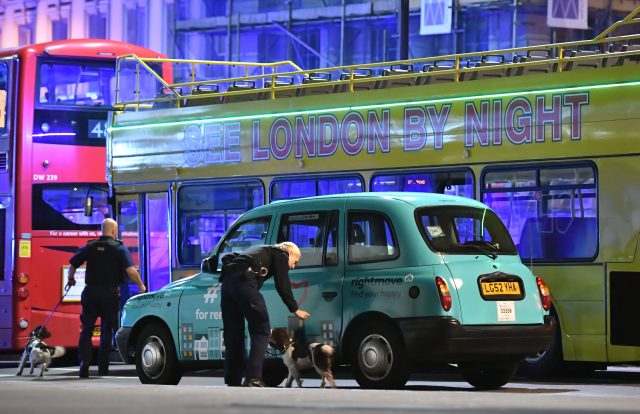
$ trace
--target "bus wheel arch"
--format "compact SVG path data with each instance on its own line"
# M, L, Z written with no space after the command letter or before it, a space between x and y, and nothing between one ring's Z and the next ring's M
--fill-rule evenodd
M541 379L550 377L562 371L564 367L562 337L561 322L557 312L555 306L551 306L550 315L556 320L556 325L551 345L548 350L542 351L534 356L526 357L519 365L518 373L528 378Z

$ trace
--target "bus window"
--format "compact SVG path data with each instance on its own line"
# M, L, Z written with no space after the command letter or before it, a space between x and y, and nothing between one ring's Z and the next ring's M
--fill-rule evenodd
M501 218L510 232L522 258L542 260L591 259L595 258L598 249L597 206L597 193L595 169L589 165L569 166L511 170L487 171L483 177L483 201L491 207Z
M299 180L283 179L275 179L272 183L270 191L270 201L274 201L284 199L291 199L311 196L363 192L363 187L361 177L337 177L316 178Z
M100 225L105 218L112 217L111 208L107 200L108 194L106 185L101 186L81 184L33 184L32 226L34 230L92 230L99 229ZM91 216L84 216L84 204L88 194L93 198L93 211Z
M2 62L0 64L0 135L4 135L6 132L7 112L8 92L8 68L6 63Z
M4 255L0 257L0 281L4 281L6 276L11 274L5 270L9 261L5 258L7 254L6 252L8 245L7 237L8 235L6 230L7 226L7 207L2 202L0 205L0 252Z
M264 204L264 190L262 184L256 180L251 182L225 183L218 183L202 185L186 185L181 187L178 192L178 219L177 223L178 245L178 261L184 265L197 265L216 245L224 233L241 214L253 208Z
M124 101L145 100L156 98L157 92L162 90L163 86L149 71L141 67L139 63L135 61L121 61L121 67L119 72L120 82L118 86L119 92L118 98L120 102ZM161 64L147 63L155 73L161 75L162 69ZM115 79L112 79L111 90L116 90Z
M48 58L40 61L38 73L37 98L37 104L46 105L52 105L102 107L112 107L115 103L115 69L112 61L88 61L76 62L71 60ZM155 91L160 89L160 82L145 70L136 71L134 65L128 64L121 72L119 89L122 99L151 99L155 97ZM161 68L152 66L157 73L162 74ZM140 95L136 96L136 90Z
M407 174L382 174L374 176L371 183L371 191L375 192L384 191L419 192L429 192L462 196L469 198L474 198L474 183L473 174L470 169L465 171L419 172L415 172Z
M138 200L127 200L118 202L118 220L120 235L121 238L128 238L133 237L137 238L139 233L138 226Z
M146 278L148 291L154 291L159 289L171 281L170 270L168 229L169 215L168 195L162 191L160 193L151 193L145 194L145 245L144 252L146 265L144 271Z
M39 72L37 103L51 105L73 105L97 107L113 106L112 81L115 77L115 71L112 62L90 64L86 62L78 63L63 60L61 61L42 61Z

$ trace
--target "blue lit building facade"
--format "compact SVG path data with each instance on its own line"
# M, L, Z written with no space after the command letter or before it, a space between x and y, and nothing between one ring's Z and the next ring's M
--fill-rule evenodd
M89 37L121 40L149 47L175 58L272 62L279 60L292 60L305 69L400 59L399 40L399 19L402 0L110 0L0 0L0 46L7 47L56 39ZM408 58L525 46L591 38L615 21L622 18L637 6L635 0L589 0L588 30L552 29L546 25L547 0L453 0L452 21L453 31L448 34L423 36L419 34L420 0L410 0L403 3L408 5Z
M305 69L399 59L399 0L364 1L360 0L295 0L291 1L261 0L246 1L238 0L205 1L191 0L176 0L175 48L172 55L179 58L191 59L255 61L266 62L291 59ZM453 30L451 34L423 36L419 34L420 1L409 1L409 21L408 58L412 58L543 44L558 41L587 39L599 33L613 22L624 17L634 6L634 2L606 2L590 1L589 30L551 29L546 24L547 0L495 0L491 1L453 0Z

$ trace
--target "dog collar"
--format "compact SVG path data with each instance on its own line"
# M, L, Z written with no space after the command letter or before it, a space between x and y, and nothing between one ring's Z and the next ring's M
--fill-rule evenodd
M277 350L283 353L285 353L287 351L291 344L289 344L289 345L281 347L282 348Z

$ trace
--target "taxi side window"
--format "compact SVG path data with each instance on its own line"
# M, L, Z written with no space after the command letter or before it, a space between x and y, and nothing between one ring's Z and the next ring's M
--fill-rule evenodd
M278 242L287 241L292 241L300 248L302 255L301 260L297 263L297 268L321 266L325 265L328 266L336 265L338 260L337 251L337 229L338 215L337 211L324 211L322 212L305 212L283 215L278 234Z
M268 233L271 216L264 216L239 224L230 232L222 244L219 251L217 269L220 270L222 266L221 260L224 255L229 253L242 251L256 245L262 245L266 244L266 238Z
M348 237L348 255L349 263L358 263L389 260L397 258L399 254L398 246L389 221L384 215L374 212L353 212L349 214L348 225L349 232Z

